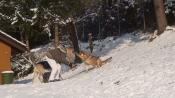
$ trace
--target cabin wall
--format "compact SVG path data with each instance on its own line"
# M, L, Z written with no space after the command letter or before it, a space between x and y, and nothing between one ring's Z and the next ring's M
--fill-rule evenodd
M2 71L7 71L11 70L11 65L10 61L11 53L11 47L5 43L1 41L0 40L0 73L1 73ZM0 84L2 84L2 78L1 74L0 74Z

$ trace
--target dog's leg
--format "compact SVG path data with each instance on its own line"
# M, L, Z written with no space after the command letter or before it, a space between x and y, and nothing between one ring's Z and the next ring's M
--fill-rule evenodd
M44 70L42 66L44 65L36 65L34 68L34 74L33 79L33 83L43 83L43 76Z
M89 68L88 70L88 65L85 65L84 63L85 72L88 72Z
M40 76L38 76L41 83L43 83L43 74L42 73L38 74Z
M55 67L57 71L55 77L56 82L57 81L62 80L60 78L61 66L60 64L56 64L58 65L56 66Z
M36 83L42 83L42 78L40 77L40 73L38 72L34 72L33 83L33 84Z
M32 81L32 83L36 83L38 79L37 80L38 76L38 72L39 73L36 66L34 68L34 73Z
M33 80L32 78L32 83L35 83L36 78L37 74L34 70Z
M97 68L101 67L102 62L99 58L97 61L97 65L96 66Z

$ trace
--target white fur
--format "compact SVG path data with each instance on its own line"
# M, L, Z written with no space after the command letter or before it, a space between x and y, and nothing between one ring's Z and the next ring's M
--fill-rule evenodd
M49 64L52 70L49 78L49 81L57 79L61 78L59 77L61 70L61 66L58 62L57 64L56 61L47 57L46 55L44 58Z

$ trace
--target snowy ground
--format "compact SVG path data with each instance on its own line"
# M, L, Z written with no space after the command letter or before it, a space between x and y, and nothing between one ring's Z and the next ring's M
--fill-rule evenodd
M127 34L122 37L115 40L108 38L104 40L104 44L100 43L100 46L97 46L95 54L102 55L102 59L112 56L113 58L111 62L101 67L102 68L92 70L88 72L84 72L70 79L65 80L58 82L42 84L35 85L31 84L30 76L18 82L22 84L4 85L0 86L0 96L3 98L175 98L175 30L169 29L164 33L152 42L147 42L149 41L145 39L149 36L140 34L134 36L134 34ZM98 51L102 49L99 48L103 46L102 51ZM82 48L86 47L82 45Z

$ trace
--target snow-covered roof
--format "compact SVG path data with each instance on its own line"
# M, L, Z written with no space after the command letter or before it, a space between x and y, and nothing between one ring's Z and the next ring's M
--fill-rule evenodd
M6 43L15 48L19 49L21 51L26 51L27 50L26 46L27 45L23 43L14 38L6 33L0 30L0 40Z

